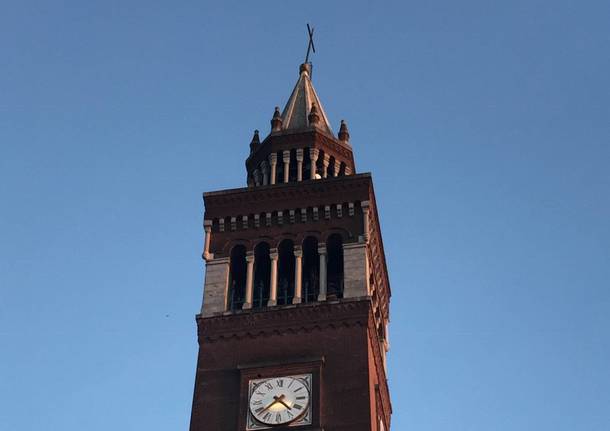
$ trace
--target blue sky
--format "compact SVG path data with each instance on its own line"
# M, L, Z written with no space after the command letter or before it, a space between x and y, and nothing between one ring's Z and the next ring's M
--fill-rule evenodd
M306 21L316 28L313 81L336 131L341 118L348 122L359 172L373 172L392 284L390 383L394 406L393 429L425 431L610 430L610 70L609 2L577 1L277 2L63 1L7 1L0 18L0 430L183 430L188 428L197 352L195 316L202 298L202 192L245 185L244 161L253 129L267 133L274 106L286 103L306 49Z

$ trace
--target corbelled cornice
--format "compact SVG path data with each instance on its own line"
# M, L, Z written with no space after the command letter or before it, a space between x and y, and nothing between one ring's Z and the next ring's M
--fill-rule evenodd
M259 212L276 210L277 201L285 202L294 201L302 202L307 199L319 198L320 204L327 203L334 203L333 198L356 194L359 199L367 200L372 186L371 174L367 173L316 180L310 180L297 183L287 183L249 188L231 189L205 193L203 195L206 210L204 218L209 219L232 215L231 210L236 207L248 207L246 214Z
M330 302L292 305L271 309L243 311L226 315L209 317L197 316L199 342L216 342L233 339L252 338L271 335L279 335L289 333L305 333L332 328L350 327L355 325L365 327L369 325L369 320L372 319L370 298L364 297L362 298L353 298Z

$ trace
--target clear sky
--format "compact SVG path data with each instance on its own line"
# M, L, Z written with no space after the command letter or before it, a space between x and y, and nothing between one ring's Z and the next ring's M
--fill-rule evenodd
M610 430L610 4L606 1L521 0L509 1L344 2L60 1L3 1L0 22L0 430L186 431L190 414L197 348L195 318L202 298L202 192L245 185L244 162L253 128L267 135L274 106L286 103L306 49L306 21L315 26L314 83L336 132L341 119L347 119L359 172L373 171L392 285L390 384L393 397L393 430L441 431Z

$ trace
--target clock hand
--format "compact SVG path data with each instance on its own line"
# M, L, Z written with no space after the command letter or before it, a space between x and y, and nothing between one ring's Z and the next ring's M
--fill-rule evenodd
M293 408L291 407L283 401L283 400L285 396L283 395L282 395L275 400L280 403L286 407L286 408L290 410Z
M274 397L274 401L273 401L268 405L261 411L260 412L259 414L267 410L277 403L278 402L276 398L275 400L276 397Z

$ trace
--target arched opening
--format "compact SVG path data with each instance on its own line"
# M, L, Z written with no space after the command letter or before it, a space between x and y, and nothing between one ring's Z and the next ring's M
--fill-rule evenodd
M295 268L294 243L290 240L285 240L280 243L278 250L279 257L278 266L278 275L277 298L277 305L284 305L291 304L293 300L294 294Z
M320 149L318 158L316 164L316 172L320 179L323 178L324 164L324 160L325 154L323 150L321 150Z
M283 156L283 152L280 152L276 153L277 158L276 173L276 184L283 183L284 181L284 167Z
M343 245L341 235L337 234L332 234L327 240L326 249L327 247L327 298L330 300L344 297L343 296L343 282L344 278L343 255Z
M309 180L311 177L311 162L309 154L309 148L305 148L304 151L303 172L303 180Z
M298 168L298 162L296 158L296 150L294 149L290 151L289 176L289 181L292 182L296 182L298 176L297 172Z
M318 243L317 239L313 237L308 237L303 241L302 286L302 302L311 302L316 301L319 293L319 266Z
M334 156L331 156L329 160L328 172L327 175L328 177L332 177L334 176L335 168L335 160L336 160Z
M260 243L255 247L254 254L255 259L254 264L253 298L252 308L261 308L266 307L270 294L269 295L270 277L270 249L268 243Z
M228 291L227 309L232 311L241 309L245 300L247 267L246 258L246 248L242 245L237 245L231 250L230 263L229 292Z

